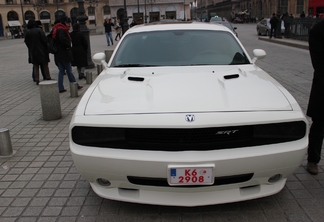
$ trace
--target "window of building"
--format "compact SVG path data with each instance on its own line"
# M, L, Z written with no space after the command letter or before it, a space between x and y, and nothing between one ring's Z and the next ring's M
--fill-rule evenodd
M280 5L281 10L281 14L288 12L289 14L288 9L288 0L281 0L281 7Z
M95 11L95 7L88 7L88 14L89 24L95 24L96 26Z
M31 11L29 10L25 12L25 20L34 19L35 19L35 14Z
M104 6L103 9L104 15L110 15L111 14L110 7L108 6Z
M297 6L296 10L297 14L303 13L301 12L304 11L304 0L297 0Z
M7 15L7 20L9 21L13 21L20 20L18 18L18 14L14 11L9 11Z

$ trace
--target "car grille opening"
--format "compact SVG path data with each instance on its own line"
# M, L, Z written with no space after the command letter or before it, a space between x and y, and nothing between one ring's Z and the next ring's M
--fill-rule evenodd
M92 127L76 126L72 128L72 139L74 143L85 146L104 148L126 149L137 150L180 151L188 151L211 150L226 149L273 144L293 141L303 138L306 134L306 123L302 121L268 124L222 127L200 128L189 129L175 128L121 128L99 127Z
M155 178L141 177L127 176L128 181L133 184L138 185L146 186L167 187L171 187L168 183L166 178ZM241 183L249 181L253 176L253 172L248 174L244 174L227 176L219 177L215 177L214 184L207 186L215 186L226 185L230 184ZM203 185L191 185L189 186L171 186L174 187L199 187Z

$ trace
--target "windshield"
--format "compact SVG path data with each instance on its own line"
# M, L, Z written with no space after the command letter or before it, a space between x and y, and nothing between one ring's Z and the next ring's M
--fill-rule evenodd
M246 64L250 63L236 39L229 32L204 30L181 30L171 31L159 31L135 33L127 35L121 44L112 62L111 67L134 67L157 66L182 66L205 65L225 65Z

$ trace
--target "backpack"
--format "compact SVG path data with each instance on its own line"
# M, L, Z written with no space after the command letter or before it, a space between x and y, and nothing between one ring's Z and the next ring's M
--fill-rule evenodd
M56 54L58 51L59 46L57 42L52 36L52 31L51 33L47 35L48 43L48 49L49 53L54 54Z

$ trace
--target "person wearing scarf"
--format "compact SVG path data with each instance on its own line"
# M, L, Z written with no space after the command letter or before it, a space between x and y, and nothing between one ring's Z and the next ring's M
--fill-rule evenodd
M69 33L71 22L70 18L66 17L68 16L64 16L60 18L60 22L58 22L54 25L52 33L52 37L56 40L59 46L58 52L54 55L55 62L57 65L59 70L58 77L58 84L59 92L61 93L66 92L66 91L63 84L64 74L66 72L68 78L70 83L72 83L76 82L75 76L73 74L72 69L71 62L73 59L71 46L71 38ZM84 88L82 86L78 85L78 89Z

